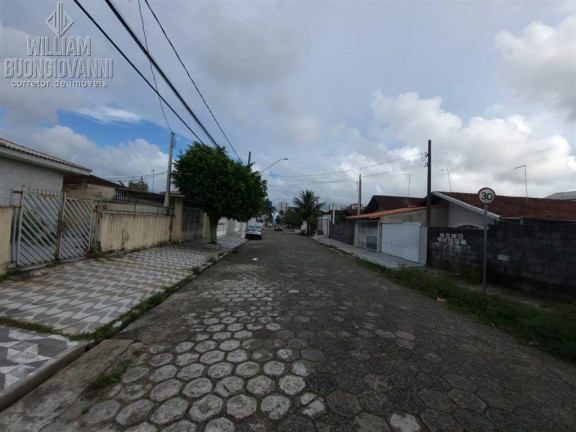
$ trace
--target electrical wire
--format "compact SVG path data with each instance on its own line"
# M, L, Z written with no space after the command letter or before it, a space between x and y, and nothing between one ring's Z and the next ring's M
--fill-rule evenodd
M165 172L160 172L152 174L138 175L134 176L118 177L106 177L106 179L111 180L120 180L136 178L144 178L142 179L150 178L163 174L167 173L169 171L163 171Z
M132 67L148 85L162 100L170 109L177 117L188 130L202 143L202 141L194 131L175 110L165 99L154 87L150 82L126 55L119 47L110 37L105 30L101 27L87 10L81 5L79 0L73 0L76 4L100 31L122 56Z
M146 49L131 27L112 2L111 0L104 0L113 13L143 53L154 66L157 71L161 76L195 121L205 134L216 147L218 144L207 129L187 103L160 67L156 61ZM73 0L76 2L79 0Z
M149 4L148 0L144 0L149 9L159 26L166 39L172 48L174 52L180 63L186 72L188 77L194 86L211 115L221 132L238 158L241 159L236 150L230 141L227 136L204 97L193 78L191 76L188 70L177 51L171 40L168 36L163 26L160 22L156 14Z
M142 11L141 5L141 1L138 0L138 7L141 20L142 27L146 49L149 50L148 45L146 31ZM165 113L162 102L159 97L159 102L162 113L168 129L172 132L172 129ZM158 87L156 78L153 67L151 62L149 62L151 72L156 90L158 91Z
M324 173L312 174L299 175L287 176L282 176L283 179L289 178L310 177L318 176L335 174L361 170L375 167L408 159L418 156L422 157L422 153L418 153L413 155L384 162L368 166L343 170ZM269 173L265 175L270 175Z

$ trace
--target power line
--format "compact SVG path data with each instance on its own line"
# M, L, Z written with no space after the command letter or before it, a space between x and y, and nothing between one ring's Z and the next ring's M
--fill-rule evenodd
M92 22L123 57L141 77L148 85L162 100L170 109L177 117L188 130L201 142L202 141L198 136L192 129L182 118L175 110L165 99L154 87L150 82L140 71L134 64L119 47L110 37L104 29L99 25L88 11L81 5L79 0L73 0L76 4Z
M138 175L134 176L116 177L105 177L106 179L111 180L120 180L136 178L141 178L145 179L148 178L152 178L152 177L167 173L169 171L163 171L165 172L161 172L152 174Z
M188 70L177 51L171 40L168 36L165 30L154 11L149 4L148 0L144 0L149 9L159 26L166 39L172 48L175 54L195 88L211 115L220 130L234 152L239 159L241 159L236 150L230 141L227 136L204 97L196 83L191 76Z
M186 109L206 135L212 142L215 146L219 146L212 136L181 95L163 71L155 60L143 45L131 27L119 12L111 1L112 0L105 0L106 3L125 29L136 43L140 49L154 66L155 68ZM78 2L78 0L73 1Z
M383 165L408 159L418 156L422 156L422 153L418 153L413 155L384 162L368 166L343 170L324 173L314 174L299 175L289 176L283 176L284 179L288 178L309 177L319 176L326 175L342 173L361 170Z
M141 20L142 27L146 49L149 50L148 47L147 37L145 27L140 0L138 0L138 7ZM160 107L168 129L172 131L170 124L166 116L161 100L159 100ZM156 78L152 64L149 62L151 72L156 90L158 90L158 86L157 83Z

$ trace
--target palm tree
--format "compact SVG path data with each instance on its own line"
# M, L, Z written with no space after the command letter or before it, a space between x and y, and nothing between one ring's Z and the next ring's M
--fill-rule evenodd
M266 199L264 209L262 214L267 224L273 222L273 215L276 211L276 207L272 206L272 202L270 200Z
M319 198L314 192L310 190L301 191L299 197L293 199L293 203L295 206L295 210L299 213L302 218L307 224L307 236L310 232L310 222L318 216L321 210L321 208L326 203L322 202L319 202Z

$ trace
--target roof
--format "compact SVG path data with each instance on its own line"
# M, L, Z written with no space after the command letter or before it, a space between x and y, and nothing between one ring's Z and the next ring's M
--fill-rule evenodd
M576 200L576 191L569 191L567 192L559 192L546 197L546 199L563 200Z
M397 196L373 195L368 205L364 208L367 212L372 213L380 207L385 210L389 210L421 206L425 204L425 198L413 198L409 197Z
M73 163L23 146L12 142L0 137L0 153L4 156L14 159L21 160L38 165L46 166L63 171L69 171L87 174L93 170ZM50 162L48 163L40 163L43 161Z
M423 206L418 207L412 207L389 210L371 213L364 214L352 216L346 218L352 220L371 219L377 219L383 216L406 213L417 211L426 210L427 207Z
M118 188L122 188L123 186L119 184L113 182L93 175L84 175L73 173L65 173L63 181L65 185L71 185L88 184Z
M536 219L557 220L576 221L576 201L535 198L505 196L497 195L492 203L488 205L489 212L498 217L506 219ZM445 192L432 192L436 197L448 199L449 201L469 207L473 207L477 211L483 211L483 205L479 200L477 194L471 193Z

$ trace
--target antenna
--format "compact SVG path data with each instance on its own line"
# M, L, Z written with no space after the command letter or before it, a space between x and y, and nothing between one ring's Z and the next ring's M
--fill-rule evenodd
M525 180L526 199L528 202L528 194L527 177L527 171L526 164L519 166L514 168L515 170L520 168L524 168Z
M451 182L450 177L449 170L447 167L446 169L442 169L438 171L446 171L448 176L449 186L450 192L452 192Z

